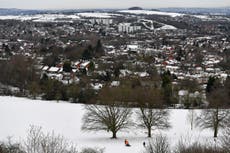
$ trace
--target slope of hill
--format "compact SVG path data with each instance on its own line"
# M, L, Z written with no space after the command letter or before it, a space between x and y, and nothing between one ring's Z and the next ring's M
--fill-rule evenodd
M129 129L125 131L118 132L118 139L110 139L111 133L103 132L91 133L93 132L82 132L81 129L82 121L82 117L85 111L84 109L84 105L80 104L72 104L64 102L47 101L33 100L28 99L24 98L8 97L4 97L0 96L0 121L1 125L0 132L0 141L6 140L8 136L12 136L15 140L21 140L25 138L27 131L30 125L34 125L41 126L45 132L54 130L55 133L60 134L67 138L75 143L79 149L83 147L94 147L105 148L105 153L140 153L144 149L143 144L142 146L143 141L147 142L152 139L146 138L146 130L141 130L134 126ZM181 137L189 139L192 144L193 141L210 142L212 139L212 132L207 130L201 131L197 129L191 130L190 124L187 120L188 110L170 110L171 115L170 120L172 128L167 131L161 131L157 130L153 131L153 137L161 133L167 136L169 140L171 147L175 146L181 138ZM124 147L124 139L128 139L132 147ZM135 112L132 119L135 120ZM199 113L200 110L196 110L195 112ZM133 108L133 112L137 111Z

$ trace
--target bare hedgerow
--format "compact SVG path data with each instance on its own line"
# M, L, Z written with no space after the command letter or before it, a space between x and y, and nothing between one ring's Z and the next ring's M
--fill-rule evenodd
M180 139L173 153L227 153L223 151L220 147L214 146L210 143L209 145L209 143L205 144L201 144L200 142L192 142L190 138L189 139L187 138L184 138Z
M83 148L81 152L79 153L103 153L104 151L104 149L92 148Z
M54 132L50 133L46 133L48 134L42 132L42 128L38 126L31 126L28 133L26 140L24 144L24 149L26 152L27 153L77 153L77 151L76 147L72 144L70 143L61 136L59 135L55 135Z

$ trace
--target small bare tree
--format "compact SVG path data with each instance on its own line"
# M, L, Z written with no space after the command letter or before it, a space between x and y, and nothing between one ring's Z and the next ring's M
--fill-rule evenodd
M28 129L28 134L26 138L26 140L24 144L26 152L33 153L35 153L40 152L41 146L41 142L44 136L43 131L42 133L42 128L38 126L32 126L34 125L30 126L29 131Z
M114 105L98 106L100 105L89 105L85 107L86 111L85 115L83 117L83 121L82 130L85 131L94 131L105 130L109 132L112 132L112 138L116 138L117 137L116 134L119 130L127 128L132 124L130 120L131 113L131 109L130 108L118 107Z
M147 146L146 147L146 151L145 149L144 153L170 153L170 146L166 136L159 135L161 136L157 136L155 139L154 138L152 142L151 140Z
M218 130L221 128L223 128L228 124L230 116L230 110L225 109L221 109L215 108L217 109L208 109L202 110L201 114L197 116L196 121L196 126L197 126L203 129L212 129L214 132L214 137L217 137L218 133Z
M193 130L194 124L196 117L196 113L194 109L190 109L188 112L187 117L188 122L190 123L191 129L192 130Z
M169 117L169 111L165 109L160 109L144 108L140 108L139 112L138 110L137 112L137 116L138 120L137 124L139 127L144 128L148 130L148 137L151 137L151 131L157 129L166 129L170 128Z
M61 136L59 135L55 135L54 132L45 134L45 133L42 132L42 128L37 126L31 126L28 133L27 138L24 144L24 146L26 153L77 153L77 151L76 147L72 144L70 143Z

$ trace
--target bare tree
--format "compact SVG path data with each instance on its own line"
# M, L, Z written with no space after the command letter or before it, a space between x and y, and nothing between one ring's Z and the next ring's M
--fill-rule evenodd
M196 113L194 109L189 109L187 116L187 119L190 124L191 128L191 130L193 130L194 124L196 117Z
M83 121L82 130L87 131L94 131L105 130L109 132L112 132L112 138L116 138L117 137L116 134L119 130L127 128L132 124L130 120L131 113L131 109L130 108L118 107L114 105L98 106L100 105L89 105L85 107L86 111L85 115L83 117Z
M154 138L152 142L151 140L147 146L146 147L146 151L145 149L144 153L170 153L170 148L169 143L166 136L165 136L159 135L161 136L157 136L155 139Z
M208 109L202 110L201 114L197 116L196 121L196 126L197 126L203 129L212 129L214 132L214 137L217 137L218 133L218 130L221 128L223 128L228 124L230 116L230 110L225 109L221 109L215 108L217 109Z
M138 122L137 124L139 127L144 128L148 130L148 137L151 137L151 131L157 129L166 129L170 128L170 124L168 120L169 120L169 111L165 109L160 109L144 108L140 108L139 112L138 110L137 113Z

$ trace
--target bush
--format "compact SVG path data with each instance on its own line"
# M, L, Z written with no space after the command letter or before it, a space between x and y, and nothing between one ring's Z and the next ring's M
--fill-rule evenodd
M0 153L25 153L27 152L23 151L21 145L17 143L12 143L11 138L10 140L9 138L7 143L1 143L0 146Z
M26 152L27 153L77 153L77 151L76 147L72 144L70 143L61 136L59 135L55 135L54 132L50 133L46 133L48 134L42 132L42 128L40 127L35 126L31 126L28 133L27 138L24 144L24 149Z
M166 136L159 135L161 136L158 136L152 141L149 142L149 145L146 146L146 149L144 153L170 153L170 150L169 143Z
M190 145L188 143L180 141L178 145L176 151L175 149L174 153L228 153L222 150L223 149L216 147L218 148L213 147L210 145L201 145L201 144L196 142Z
M83 148L81 152L82 153L103 153L104 151L104 149L92 148Z

